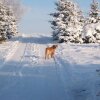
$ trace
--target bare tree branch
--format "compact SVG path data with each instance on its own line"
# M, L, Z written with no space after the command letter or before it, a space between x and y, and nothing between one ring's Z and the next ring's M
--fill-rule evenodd
M12 9L12 10L17 21L19 21L22 17L25 11L25 8L23 4L22 6L21 0L0 0L3 4L11 9Z

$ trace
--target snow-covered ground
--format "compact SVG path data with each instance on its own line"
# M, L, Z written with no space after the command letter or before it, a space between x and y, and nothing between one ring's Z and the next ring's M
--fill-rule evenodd
M37 34L34 34L30 35L20 35L16 37L8 42L1 44L0 45L0 100L100 100L100 45L98 44L59 44L59 45L56 52L55 59L44 60L44 53L46 46L54 44L50 41L52 41L51 37L45 34L43 35Z

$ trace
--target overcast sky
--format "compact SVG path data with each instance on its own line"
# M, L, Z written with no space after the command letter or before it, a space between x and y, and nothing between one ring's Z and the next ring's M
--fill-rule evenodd
M51 20L52 17L49 16L50 13L55 11L56 6L53 4L58 0L22 0L22 2L27 8L28 6L28 10L27 12L24 16L20 23L20 32L28 34L35 33L44 33L51 34L52 30L50 27L50 23L47 21ZM89 9L90 5L89 4L93 1L91 0L76 0L77 2L83 10L83 12L87 13ZM98 0L99 1L100 3L100 0Z

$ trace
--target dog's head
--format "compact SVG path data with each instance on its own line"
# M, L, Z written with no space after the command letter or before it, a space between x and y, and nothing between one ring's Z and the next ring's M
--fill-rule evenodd
M59 46L57 45L56 45L51 46L55 49Z

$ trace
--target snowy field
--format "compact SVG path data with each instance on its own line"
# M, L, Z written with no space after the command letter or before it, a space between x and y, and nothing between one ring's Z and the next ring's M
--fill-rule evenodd
M51 37L44 35L35 34L31 35L20 35L9 41L0 45L0 100L100 100L100 45L98 44L66 44L64 43L59 45L56 52L55 59L44 60L44 52L46 47L53 44L51 41L52 41Z

